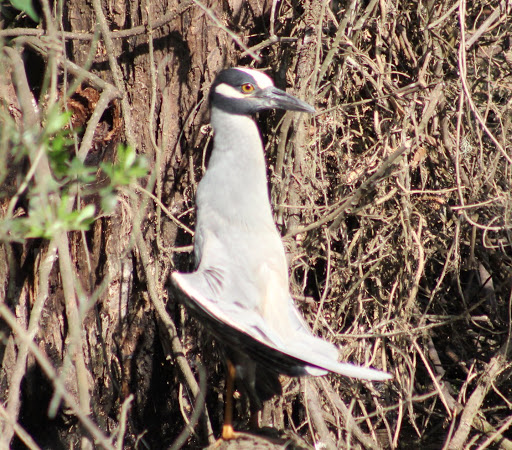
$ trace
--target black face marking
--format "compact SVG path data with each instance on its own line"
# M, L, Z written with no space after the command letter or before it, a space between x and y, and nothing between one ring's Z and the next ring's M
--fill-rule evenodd
M257 80L252 76L246 72L234 68L230 68L219 73L211 87L210 94L210 102L218 108L229 112L233 114L249 115L253 115L261 109L258 104L250 99L250 96L259 91ZM216 87L222 84L226 84L238 90L242 93L247 95L248 99L239 98L235 99L216 92ZM243 86L253 86L253 90L244 90Z
M250 116L260 111L268 109L281 109L313 113L314 109L305 103L281 90L274 87L272 81L265 75L258 73L252 74L249 72L235 68L231 68L220 72L216 78L211 88L210 95L210 101L213 107L227 112L231 114L244 115Z
M256 80L248 73L234 68L230 68L222 71L217 76L212 86L212 93L217 85L224 83L234 87L240 87L248 82L254 86L258 86Z

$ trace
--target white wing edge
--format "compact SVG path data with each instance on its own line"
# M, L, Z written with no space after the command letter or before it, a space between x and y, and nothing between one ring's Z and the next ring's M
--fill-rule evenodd
M206 311L227 325L254 338L260 342L262 342L261 340L256 338L243 329L229 318L216 303L209 300L200 292L188 283L181 273L175 271L171 276L182 291L198 303ZM263 342L266 346L270 344Z
M180 272L174 272L171 276L181 290L199 304L202 308L227 325L242 333L248 335L252 338L261 343L294 358L312 365L305 368L306 372L312 376L321 376L326 374L326 370L352 378L362 379L372 381L384 381L394 378L389 373L349 363L342 363L321 358L315 363L309 361L305 361L302 356L298 353L287 351L272 345L268 342L264 341L243 329L229 318L215 302L209 300L186 281Z

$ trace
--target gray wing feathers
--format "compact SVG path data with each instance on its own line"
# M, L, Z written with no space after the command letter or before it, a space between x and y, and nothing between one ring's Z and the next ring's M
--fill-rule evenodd
M304 326L300 320L295 321L291 326L296 327L295 332L288 333L289 339L279 333L265 321L260 314L252 314L243 306L243 302L224 302L223 283L225 279L221 270L199 270L190 274L173 273L172 277L174 282L182 292L192 299L191 306L195 308L199 307L202 313L207 315L212 319L228 326L248 336L263 345L303 362L307 365L304 372L314 376L324 375L328 371L355 378L380 381L390 379L390 375L384 372L337 361L338 351L334 345L314 336L309 329ZM298 315L293 304L294 310L292 316Z

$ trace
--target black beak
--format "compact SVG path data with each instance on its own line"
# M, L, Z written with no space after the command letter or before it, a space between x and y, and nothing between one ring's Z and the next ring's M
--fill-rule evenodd
M262 90L254 96L264 101L264 106L260 109L271 109L276 108L286 110L307 112L313 114L315 113L315 109L308 104L289 94L284 91L272 86Z

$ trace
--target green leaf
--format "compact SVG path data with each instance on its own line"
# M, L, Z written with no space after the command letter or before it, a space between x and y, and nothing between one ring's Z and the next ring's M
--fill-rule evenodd
M46 125L45 130L46 135L52 135L60 131L68 124L72 114L71 112L61 112L57 105L50 110L47 117L47 121Z
M129 146L119 146L118 151L118 155L120 163L124 168L128 168L133 165L135 161L137 156L135 151Z
M66 175L70 178L76 177L80 183L90 183L94 181L96 177L95 178L96 169L92 167L85 166L83 162L76 157L72 159L72 160L67 171Z
M113 164L100 163L100 166L105 173L110 177L112 186L124 186L129 185L135 181L136 179L147 175L148 169L148 164L145 157L137 155L136 153L131 147L120 145L118 148L118 163L111 165Z
M114 211L117 205L118 201L117 195L113 192L110 186L100 192L101 203L101 207L104 212L108 214Z
M94 217L95 211L95 206L91 204L88 205L87 205L82 209L77 211L78 213L75 219L75 224L80 227L85 223L89 224Z
M10 0L11 5L15 8L26 13L34 22L39 22L39 17L35 10L33 6L32 0Z

